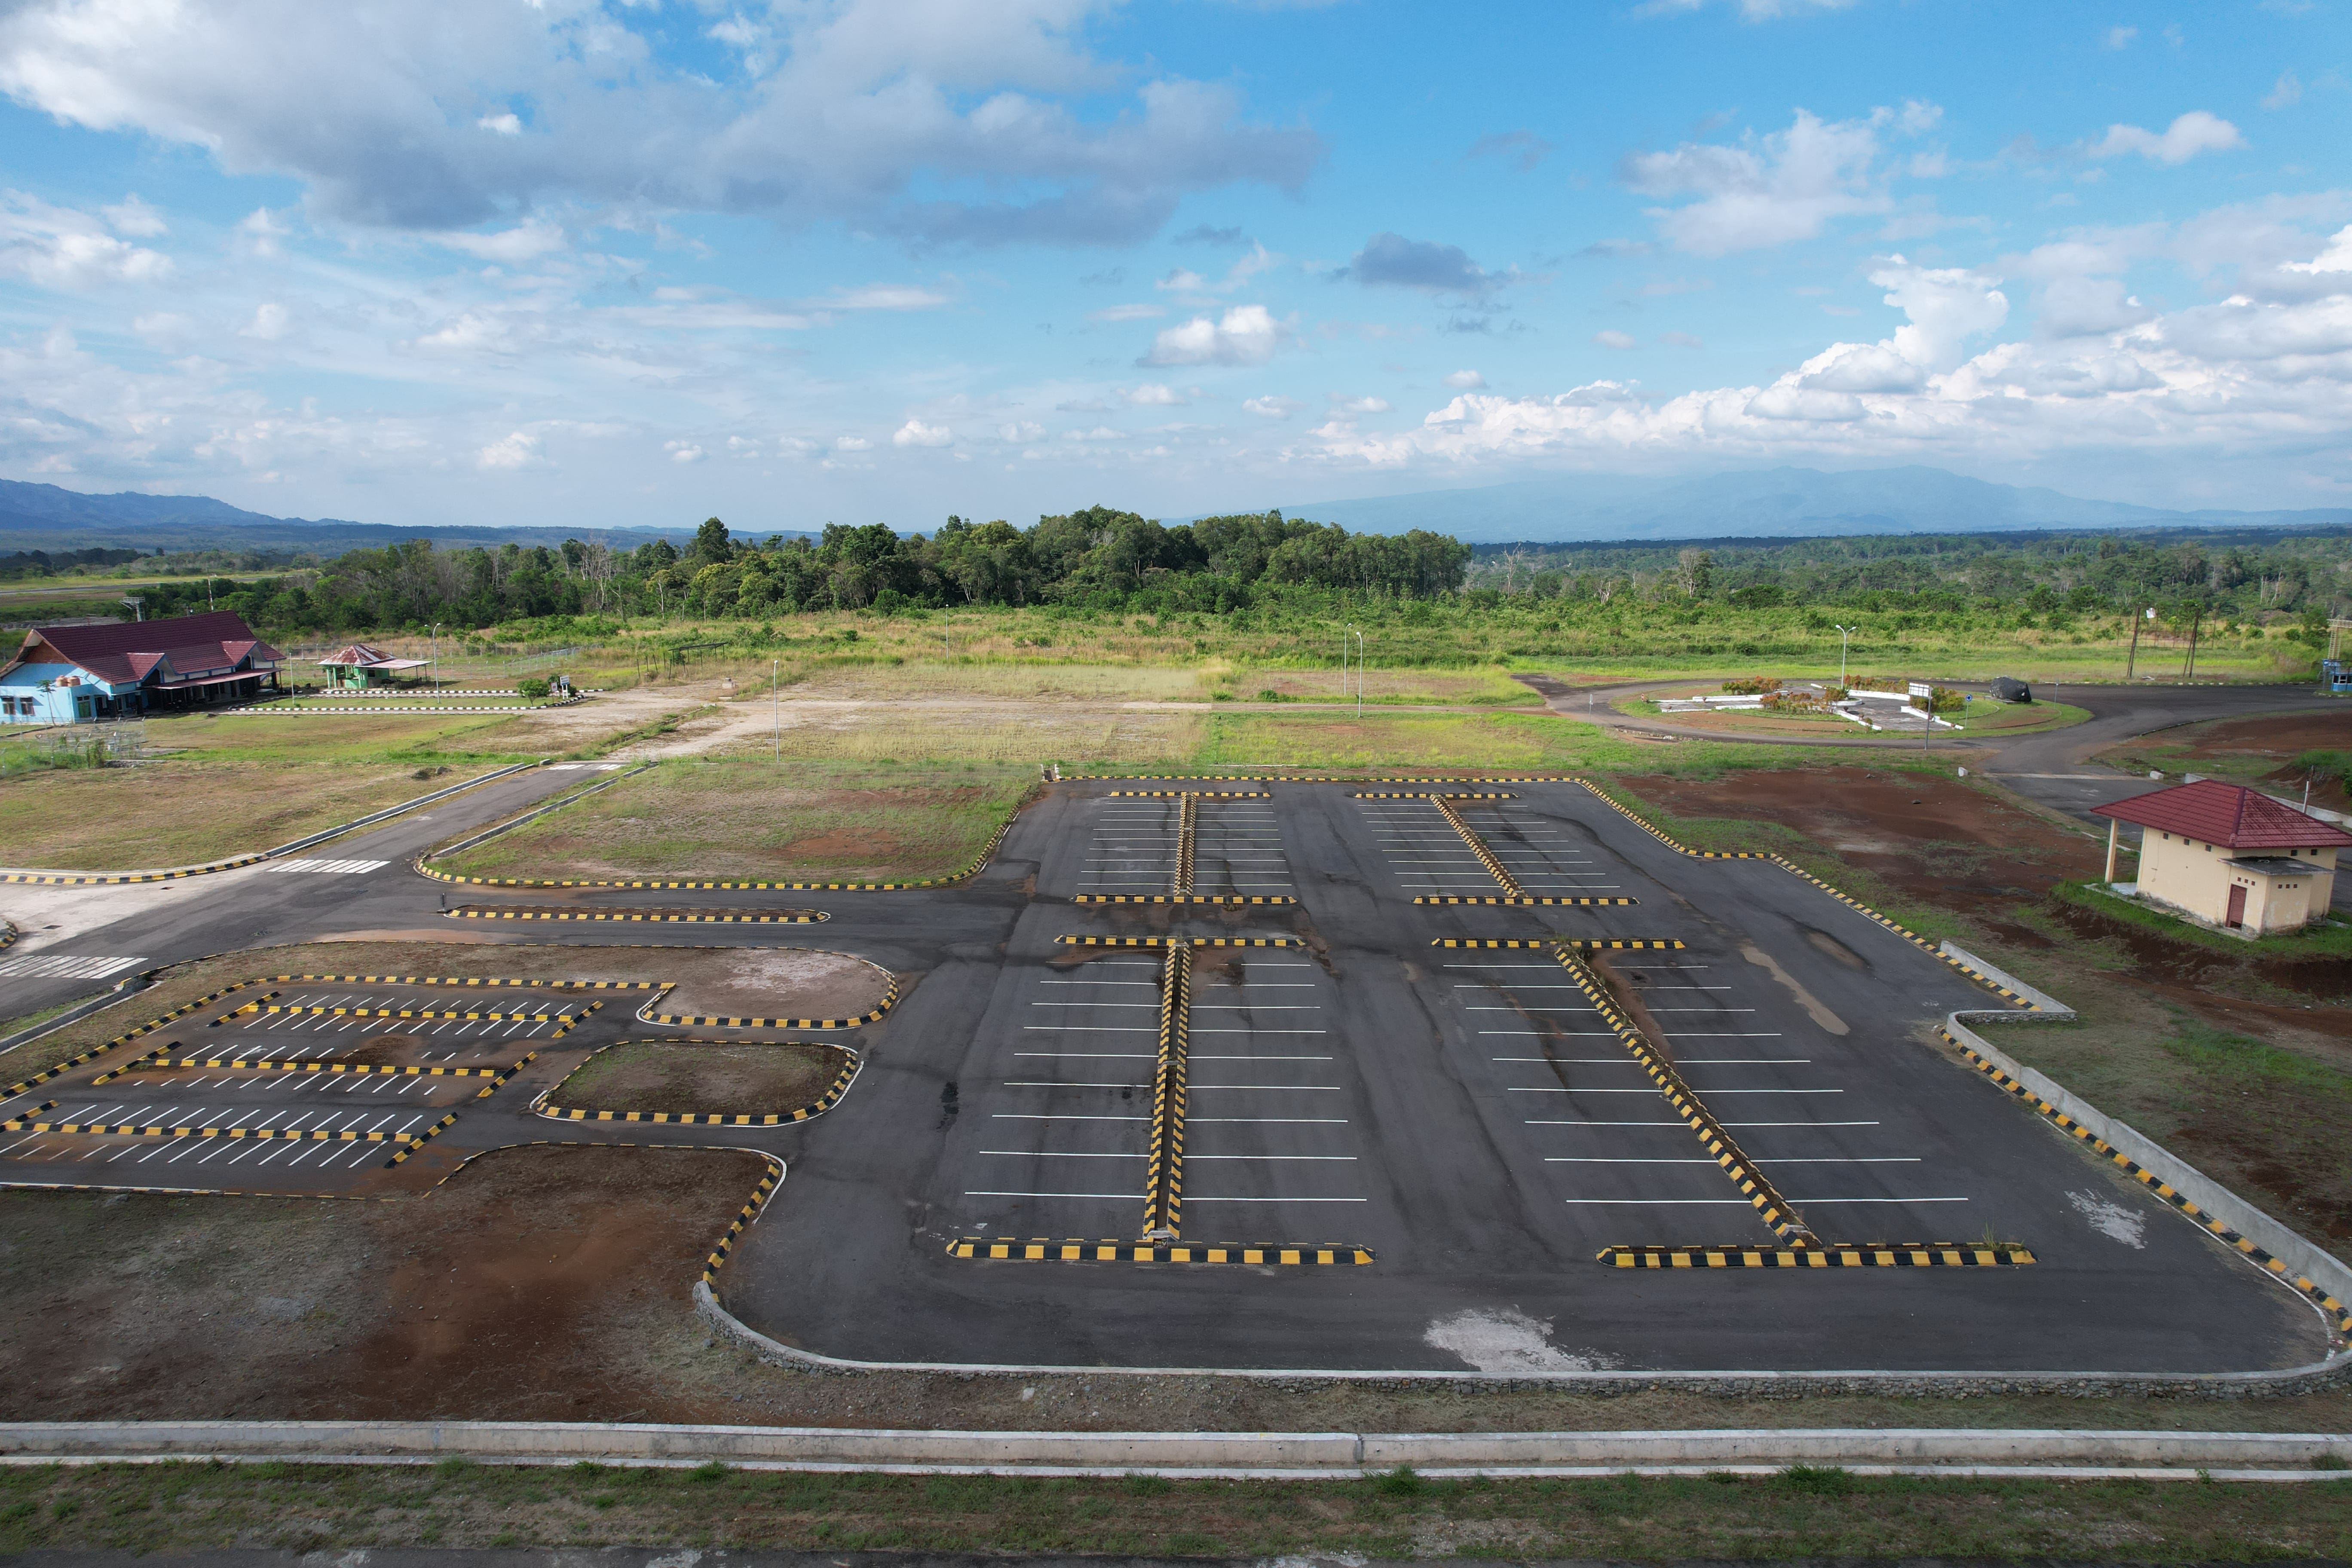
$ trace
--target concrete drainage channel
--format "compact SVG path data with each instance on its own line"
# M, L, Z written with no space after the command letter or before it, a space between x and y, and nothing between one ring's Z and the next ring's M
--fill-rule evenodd
M455 1456L499 1464L688 1467L716 1461L747 1469L1055 1476L1156 1475L1174 1479L1353 1479L1405 1467L1431 1477L1565 1478L1622 1474L1769 1473L1792 1466L1840 1466L1859 1473L2086 1479L2120 1478L2289 1481L2352 1479L2352 1435L2049 1430L1903 1429L1791 1429L1450 1434L963 1432L574 1423L571 1422L166 1422L0 1423L0 1464L131 1463L208 1459L363 1465L426 1464Z

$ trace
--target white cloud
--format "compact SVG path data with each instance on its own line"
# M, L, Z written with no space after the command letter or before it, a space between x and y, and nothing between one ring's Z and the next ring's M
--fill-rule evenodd
M242 330L244 336L265 342L275 342L286 336L291 326L291 314L283 304L269 300L258 306L247 326Z
M1385 399L1373 395L1349 397L1342 395L1332 395L1329 400L1334 416L1357 416L1391 412L1391 405Z
M1856 0L1736 0L1743 20L1753 24L1818 12L1845 9L1854 4ZM1697 11L1707 4L1709 0L1645 0L1634 9L1638 16L1664 15Z
M1444 384L1458 390L1477 390L1487 385L1484 377L1478 371L1466 369L1449 374L1443 378Z
M109 224L116 233L135 237L152 237L168 232L168 226L159 211L134 193L129 193L121 204L105 206L100 209Z
M1704 341L1695 335L1680 331L1668 331L1661 335L1660 342L1666 346L1696 350L1705 349Z
M2260 102L2263 109L2274 111L2294 106L2301 101L2305 92L2304 85L2295 71L2290 68L2282 72L2271 91Z
M683 439L672 439L664 443L664 450L674 464L692 464L704 461L708 455L705 448L697 443Z
M516 430L501 439L479 448L476 459L477 468L492 470L512 470L538 465L542 461L539 455L540 441L537 437Z
M1023 421L1003 425L998 431L999 438L1005 442L1015 444L1027 444L1042 440L1047 433L1043 426L1034 422Z
M276 258L283 253L279 242L291 232L290 227L279 220L267 206L257 208L238 224L236 232L239 247L247 255L262 258Z
M1242 405L1245 411L1259 417L1280 420L1288 418L1300 405L1296 400L1277 395L1264 395L1245 400Z
M2087 150L2090 157L2102 159L2134 153L2168 165L2178 165L2202 153L2242 149L2246 143L2231 123L2202 110L2182 113L2160 135L2139 127L2119 123L2110 126L2104 139Z
M1188 400L1172 389L1163 384L1143 384L1123 394L1126 399L1131 405L1141 406L1183 406Z
M812 309L854 310L908 311L932 309L950 303L950 297L932 289L909 285L871 284L837 289L823 299L805 302Z
M652 6L419 0L381 7L287 0L29 0L0 9L0 93L67 123L203 149L227 173L290 177L318 216L435 233L459 231L559 199L627 208L756 215L793 224L824 221L935 244L1135 243L1159 229L1186 195L1250 183L1296 192L1322 155L1322 141L1303 125L1254 123L1234 88L1093 58L1084 40L1112 0L834 0L823 5L761 7L739 37L740 73L671 58L669 14ZM479 104L482 84L533 109L530 135L509 111Z
M951 444L954 438L950 428L928 425L919 419L909 418L892 437L893 445L899 447L940 447Z
M565 247L568 242L562 228L543 219L533 219L508 230L488 234L448 232L433 235L434 242L483 259L509 264L524 263Z
M172 274L173 263L167 255L119 239L88 214L53 205L17 191L0 192L0 273L13 274L43 288L79 291L110 283L153 283Z
M1598 346L1613 350L1629 350L1636 346L1636 341L1632 335L1618 330L1609 329L1595 333L1592 339L1593 343Z
M1832 123L1799 109L1789 130L1732 146L1686 142L1671 152L1637 153L1626 160L1621 172L1630 187L1655 197L1695 196L1686 205L1650 209L1667 242L1691 254L1712 257L1811 238L1834 217L1885 211L1892 205L1874 176L1881 126L1895 120L1892 111L1881 110L1869 119Z
M845 435L836 438L832 444L834 451L844 453L862 453L871 449L872 443L865 437L850 435Z
M1156 319L1167 314L1165 310L1160 306L1144 303L1129 303L1100 309L1088 313L1088 319L1094 321L1110 323L1139 320Z
M2119 51L2127 47L2137 37L2139 30L2137 26L2115 26L2107 29L2103 38L2104 47L2110 51Z
M1243 365L1266 363L1293 334L1292 327L1276 320L1263 305L1246 305L1229 308L1217 321L1200 316L1182 325L1163 330L1157 335L1152 351L1140 363L1156 366L1210 364Z

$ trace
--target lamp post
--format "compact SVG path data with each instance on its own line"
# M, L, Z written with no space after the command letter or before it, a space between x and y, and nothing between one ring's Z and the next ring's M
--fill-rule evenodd
M436 692L438 686L437 654L437 633L440 623L433 623L429 636L429 657L431 671L431 682Z
M773 658L772 661L772 720L773 730L776 763L781 765L780 676L780 658Z
M1841 688L1846 687L1847 663L1847 648L1849 637L1857 628L1840 625L1835 627L1841 631L1841 669L1839 682Z
M1357 715L1360 720L1363 699L1362 677L1365 663L1363 634L1358 630L1355 635L1357 642L1357 679L1356 684Z

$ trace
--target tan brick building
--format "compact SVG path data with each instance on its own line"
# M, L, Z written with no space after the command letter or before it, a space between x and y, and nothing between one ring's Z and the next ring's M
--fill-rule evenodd
M2338 849L2352 846L2352 834L2251 789L2207 779L2093 808L2111 820L2106 876L2114 879L2118 825L2128 822L2141 826L2137 893L2219 929L2249 937L2299 929L2328 912Z

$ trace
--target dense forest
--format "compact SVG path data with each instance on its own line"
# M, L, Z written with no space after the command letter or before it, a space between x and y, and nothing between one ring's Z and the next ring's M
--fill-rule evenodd
M1663 617L1680 625L1738 610L1811 626L1869 612L1906 621L2072 629L2075 618L2117 617L2153 608L2168 626L2214 619L2315 630L2352 610L2352 537L2339 531L2249 531L1862 536L1816 539L1470 547L1436 533L1361 534L1269 511L1168 524L1098 506L1019 527L952 517L933 534L900 534L886 525L827 526L820 537L740 538L712 518L681 548L660 540L621 552L590 538L551 547L436 550L423 538L260 578L208 574L140 587L149 616L219 605L278 633L337 635L446 626L472 629L560 616L769 618L798 611L902 612L992 605L1216 615L1338 605L1453 607L1475 615L1510 606L1580 623ZM194 563L160 556L113 565L121 552L78 552L83 558L11 558L22 575L69 582L103 571L146 575Z

